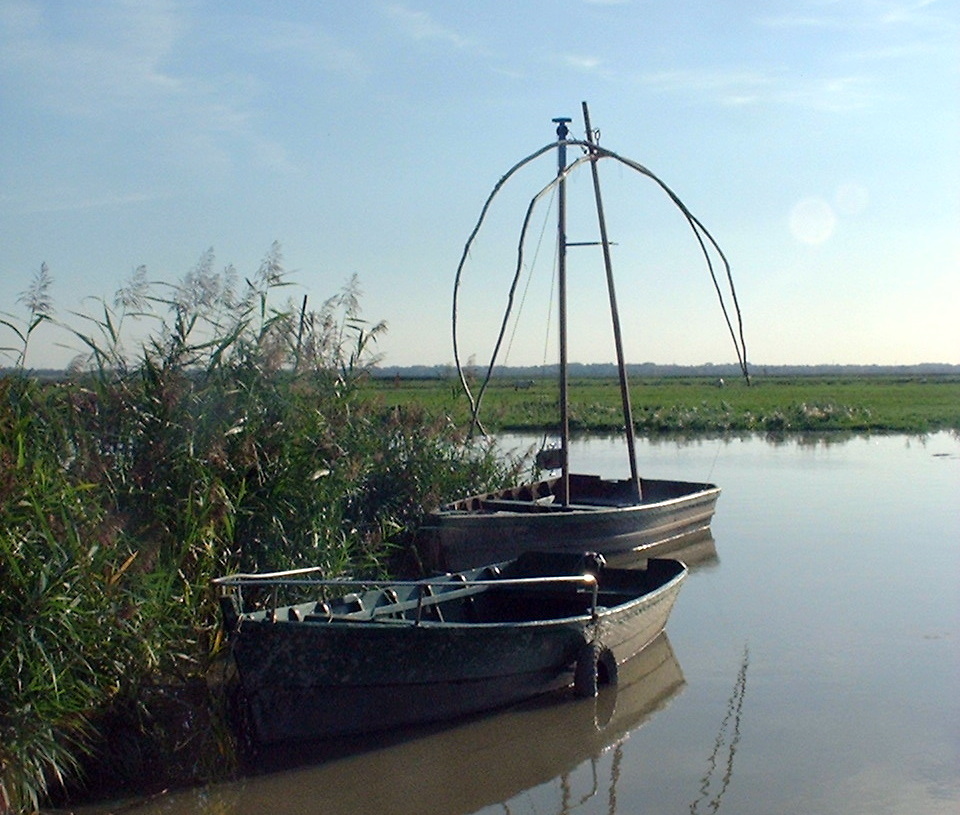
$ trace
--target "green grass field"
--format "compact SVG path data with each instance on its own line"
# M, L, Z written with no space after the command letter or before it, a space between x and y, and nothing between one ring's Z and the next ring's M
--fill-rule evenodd
M946 429L960 430L960 377L898 377L881 375L858 377L756 377L748 387L743 381L727 381L721 388L714 378L660 378L631 382L631 398L636 429L639 434L678 433L839 431L923 433ZM493 380L484 394L480 414L485 427L491 431L542 430L556 426L557 388L553 380L516 381L506 378ZM385 406L419 406L432 415L444 414L459 422L469 419L469 404L457 380L399 380L371 380L363 386L370 395L376 394ZM571 380L570 397L570 421L573 431L611 431L623 427L618 384L613 378Z

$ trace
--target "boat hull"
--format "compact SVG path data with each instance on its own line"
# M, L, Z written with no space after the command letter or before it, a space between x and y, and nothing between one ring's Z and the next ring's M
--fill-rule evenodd
M582 552L595 551L605 555L641 552L709 528L721 489L709 483L641 479L642 499L639 503L633 498L630 481L601 479L596 476L571 474L569 506L561 506L556 499L559 480L551 479L484 495L473 496L443 506L430 514L417 534L417 550L426 568L438 571L460 570L517 556L526 551Z
M315 811L353 813L382 812L394 815L423 815L427 813L471 813L491 808L541 784L563 784L571 772L601 755L647 722L682 692L686 679L665 633L621 669L617 686L602 689L597 699L570 702L551 695L514 706L496 715L477 717L448 728L404 728L394 733L333 740L318 744L273 745L257 755L257 785L222 787L219 798L226 800L225 811L250 813L270 811L294 789ZM363 754L357 767L348 757ZM594 789L596 800L606 793L602 788ZM506 755L523 760L503 760Z
M583 613L551 619L514 620L518 606L502 607L494 615L504 619L478 623L425 620L412 625L391 621L350 622L290 621L284 613L240 615L230 634L251 734L260 743L319 739L448 720L496 708L570 685L588 642L619 664L640 652L662 632L687 569L680 563L672 560L650 561L646 571L665 569L654 589L637 594L635 582L642 570L608 570L616 587L612 594L600 593L600 602L619 602Z

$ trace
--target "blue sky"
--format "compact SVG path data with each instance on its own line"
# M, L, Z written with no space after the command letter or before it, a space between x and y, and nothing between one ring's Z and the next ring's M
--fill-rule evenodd
M580 101L586 100L603 146L642 163L662 178L713 233L731 261L745 321L749 357L755 364L960 362L960 8L954 0L593 1L443 2L439 0L215 3L198 0L89 0L82 2L0 1L0 311L17 313L17 299L43 261L49 265L58 317L112 294L141 263L153 279L177 280L212 246L218 262L250 275L276 239L301 295L317 305L358 274L365 318L390 325L379 345L385 364L445 364L453 360L450 327L452 285L460 253L488 192L509 166L554 139L552 117L569 116L581 137ZM729 362L735 358L705 270L666 200L633 174L601 162L628 360L667 363ZM465 272L462 355L485 361L496 336L523 205L552 176L554 157L523 172ZM571 360L612 361L601 269L581 260L571 260ZM546 304L552 248L543 248L507 364L552 362ZM46 328L27 359L30 367L64 364L71 355ZM571 240L593 240L588 219L571 224ZM569 183L570 198L591 191L587 173Z

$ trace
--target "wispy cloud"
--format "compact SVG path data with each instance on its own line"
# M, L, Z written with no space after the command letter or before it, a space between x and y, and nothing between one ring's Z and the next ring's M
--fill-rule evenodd
M840 30L859 30L892 27L898 28L905 33L919 29L938 31L946 26L955 31L957 24L955 15L946 9L943 0L855 0L851 2L808 2L804 4L796 4L790 12L781 14L767 14L756 20L760 25L770 28L814 28Z
M135 4L119 2L64 9L56 27L50 23L38 4L19 2L12 13L9 9L5 12L0 52L0 69L45 104L73 114L100 113L112 109L149 106L157 101L184 92L184 81L163 70L163 61L177 39L181 23L174 9L162 0Z
M438 41L459 48L465 48L474 46L473 41L454 30L437 22L429 13L421 10L415 10L399 4L392 4L387 6L385 10L388 16L398 24L402 32L413 39Z
M568 66L581 71L588 72L592 72L601 67L601 59L594 57L568 54L564 56L564 61Z
M249 29L242 33L250 47L263 53L282 55L286 59L293 59L308 65L343 76L364 79L373 72L367 60L359 51L345 44L339 39L318 26L271 18L257 18L249 23Z
M133 206L158 199L158 195L143 193L115 194L87 196L75 191L64 191L56 193L47 190L42 197L36 197L25 200L11 196L0 196L0 208L21 215L48 214L58 212L74 212L101 209L121 208Z
M937 42L926 39L915 39L913 40L869 47L851 49L843 54L842 58L850 62L873 61L900 61L940 55L944 53L944 46L952 53L957 50L954 42L946 43Z
M790 15L761 18L758 23L766 28L779 29L795 29L799 28L822 29L837 28L841 27L838 21L822 17Z
M869 107L881 98L880 87L889 95L897 85L898 73L907 61L934 60L945 70L956 73L956 45L960 32L960 22L941 0L846 0L842 2L809 0L797 4L789 14L764 16L756 20L759 26L771 30L795 51L807 46L819 55L818 63L808 62L804 80L794 79L793 86L779 88L778 98L784 101L835 110L848 110ZM805 38L795 42L791 37Z
M190 6L171 0L108 0L53 8L25 0L18 0L0 15L0 81L25 104L37 106L69 119L108 123L117 131L128 130L141 142L164 143L172 151L214 163L231 162L229 140L244 145L265 163L281 169L287 163L281 147L264 138L256 129L255 114L250 104L251 86L236 75L194 74L176 59L178 50L196 34Z
M769 76L762 73L751 71L725 71L695 70L691 69L653 72L641 75L639 79L642 84L654 90L664 92L695 92L717 94L753 95L763 90L768 90L775 86L775 80Z
M879 20L882 24L899 26L904 25L916 27L932 27L939 28L953 20L952 28L956 27L955 9L944 9L945 4L940 0L915 0L911 2L890 2L880 4Z
M659 93L698 95L721 105L740 106L764 104L784 104L824 110L837 111L860 109L872 103L874 97L870 80L860 76L843 76L796 80L784 71L772 72L742 71L738 72L678 70L652 73L641 76L638 80L646 87Z
M842 112L865 109L872 106L880 98L873 86L873 82L869 78L860 76L839 76L825 78L806 83L793 85L780 89L774 100L809 108L834 112Z

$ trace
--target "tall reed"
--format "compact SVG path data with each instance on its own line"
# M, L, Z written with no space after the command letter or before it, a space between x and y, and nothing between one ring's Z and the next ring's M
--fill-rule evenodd
M230 747L164 737L162 715L147 709L151 688L197 686L223 648L211 578L228 571L323 565L329 574L382 573L396 569L411 531L426 508L461 491L493 487L507 480L517 463L500 460L489 448L465 443L453 423L361 398L359 385L375 358L375 342L387 327L362 320L357 279L316 309L282 298L289 284L276 243L255 273L241 283L232 266L216 272L211 251L178 283L150 283L141 267L111 302L101 301L95 313L76 315L67 326L84 350L62 382L39 384L23 370L30 335L50 317L49 301L32 299L25 325L3 320L20 344L14 372L0 382L0 641L13 644L0 657L0 687L13 689L0 699L0 810L28 811L79 767L118 761L96 727L123 717L125 731L171 749L206 753ZM151 768L126 766L128 775L148 775ZM38 321L35 304L47 309Z

